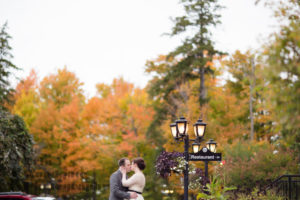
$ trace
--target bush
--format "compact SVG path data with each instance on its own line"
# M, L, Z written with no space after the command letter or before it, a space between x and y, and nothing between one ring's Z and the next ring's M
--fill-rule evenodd
M228 199L227 196L226 192L237 189L235 188L237 187L226 187L218 177L214 177L210 182L211 183L207 183L205 189L204 187L203 192L200 192L197 196L197 200L224 200Z
M248 195L242 194L238 195L238 196L237 200L284 200L284 198L282 197L277 195L275 191L271 190L272 191L267 191L266 194L259 193L259 192L258 188L256 188L251 192L252 193ZM234 199L236 199L235 197Z
M262 186L268 184L272 180L284 174L292 174L297 172L297 160L293 154L293 152L287 150L277 149L272 145L268 143L262 143L252 144L243 142L239 142L234 145L228 146L224 149L225 164L221 166L217 167L217 174L221 175L225 181L227 185L233 185L237 186L240 191L248 192L252 191L254 187L258 186Z

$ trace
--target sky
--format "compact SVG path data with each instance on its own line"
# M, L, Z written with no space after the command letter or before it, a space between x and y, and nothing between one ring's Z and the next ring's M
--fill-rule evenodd
M14 57L12 61L23 70L16 73L18 78L25 78L33 68L37 72L40 79L66 66L68 70L74 72L83 84L83 88L87 97L95 96L96 90L94 86L98 83L112 84L113 79L121 77L139 87L144 87L152 77L144 73L146 60L153 60L161 54L167 54L181 44L181 40L178 36L171 38L162 34L170 32L173 25L171 17L181 16L184 12L178 0L42 0L0 0L0 26L8 21L8 32L12 37L10 43ZM217 49L225 52L232 53L237 50L258 49L269 34L276 30L276 21L272 16L272 12L261 4L255 5L253 0L220 0L220 4L227 7L221 11L222 19L222 24L212 30L213 39Z

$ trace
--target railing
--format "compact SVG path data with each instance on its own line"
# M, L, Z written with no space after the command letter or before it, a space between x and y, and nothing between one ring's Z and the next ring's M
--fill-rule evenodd
M271 189L275 189L276 193L284 197L289 200L300 200L300 175L284 175L282 176L281 176L271 183L266 189L266 190Z

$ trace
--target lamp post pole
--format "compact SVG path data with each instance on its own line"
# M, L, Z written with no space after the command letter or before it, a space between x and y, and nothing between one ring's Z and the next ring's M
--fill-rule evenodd
M187 134L184 140L185 144L184 145L184 153L186 164L185 163L184 178L184 200L188 200L188 190L189 178L188 174L189 170L189 138Z
M208 161L205 161L205 177L208 178Z

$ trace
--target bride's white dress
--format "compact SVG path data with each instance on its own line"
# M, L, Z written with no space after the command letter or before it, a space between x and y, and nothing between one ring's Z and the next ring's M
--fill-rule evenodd
M146 183L144 174L142 172L138 172L136 173L128 179L125 179L123 175L122 181L122 185L126 187L128 187L129 191L135 191L141 193L142 193ZM138 198L135 200L144 200L143 196L140 194L138 194Z

